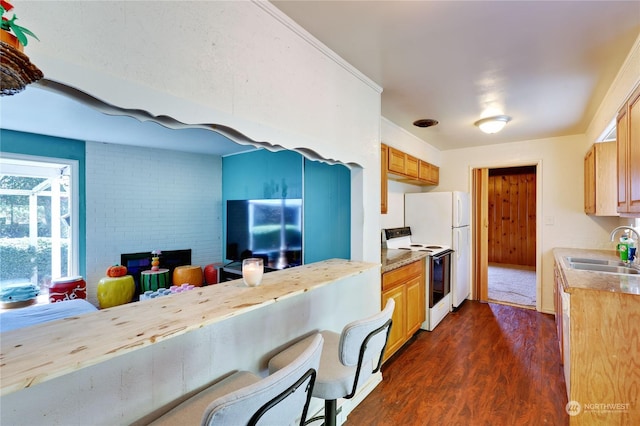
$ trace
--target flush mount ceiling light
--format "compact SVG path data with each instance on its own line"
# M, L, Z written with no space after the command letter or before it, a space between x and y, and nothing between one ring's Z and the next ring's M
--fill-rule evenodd
M506 124L511 121L511 117L506 115L498 115L495 116L484 118L475 122L474 125L480 128L484 133L491 134L496 133L503 129Z
M413 122L414 127L415 126L424 128L434 126L440 123L436 120L432 119L420 119Z

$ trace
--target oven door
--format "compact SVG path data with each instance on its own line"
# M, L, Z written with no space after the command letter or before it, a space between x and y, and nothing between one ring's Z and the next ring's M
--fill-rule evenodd
M450 293L451 263L451 257L452 251L450 250L434 256L430 256L429 275L429 307L432 308L441 300Z

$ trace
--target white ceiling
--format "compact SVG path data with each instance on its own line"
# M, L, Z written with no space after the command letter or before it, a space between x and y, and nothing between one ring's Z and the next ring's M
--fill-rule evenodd
M383 87L382 100L382 116L442 150L490 144L585 133L588 125L640 32L640 1L450 1L271 1L274 5L356 68ZM514 117L500 134L484 135L472 124L479 119L497 113ZM436 127L418 128L411 124L422 117L440 121Z
M275 1L271 2L326 45L382 87L382 115L441 150L583 133L640 32L640 1L451 1ZM0 126L4 128L78 139L168 148L223 155L251 148L237 144L210 130L200 129L171 130L149 121L141 122L133 118L106 115L69 98L37 87L30 87L18 95L0 97ZM510 115L514 118L500 134L484 135L472 124L490 112ZM439 120L438 126L422 129L411 124L422 117Z

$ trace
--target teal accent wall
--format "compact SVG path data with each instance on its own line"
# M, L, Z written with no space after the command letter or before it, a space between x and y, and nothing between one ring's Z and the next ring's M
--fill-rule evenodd
M298 153L291 151L272 152L262 149L247 153L223 157L222 162L222 192L223 200L232 199L267 199L290 198L302 198L302 177L303 157Z
M252 152L223 157L222 164L223 234L223 250L226 257L226 201L232 199L252 199L303 198L304 210L303 252L304 264L334 258L350 259L350 222L351 184L350 169L341 165L331 165L306 159L301 155L292 151L271 152L266 150L258 150Z
M298 198L303 198L303 157L298 153L291 151L284 151L272 152L262 149L251 152L229 156L222 158L222 183L223 237L222 241L223 251L223 256L226 260L226 239L227 221L226 210L227 200Z
M48 136L36 134L13 131L4 129L0 129L0 152L76 160L78 161L79 169L79 175L77 181L79 185L79 262L79 268L81 276L86 277L86 211L85 188L85 142L76 140Z
M351 213L350 209L351 197L351 181L350 170L344 165L331 165L306 159L304 173L304 243L303 255L305 264L333 258L350 259L350 235Z

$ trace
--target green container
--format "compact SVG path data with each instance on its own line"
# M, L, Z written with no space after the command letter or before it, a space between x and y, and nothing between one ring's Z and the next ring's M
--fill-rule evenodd
M617 247L621 261L626 262L628 261L629 247L629 242L625 240L620 242Z
M169 288L171 284L169 269L160 269L157 271L142 271L140 279L141 287L141 295L146 291L155 291L161 288Z

